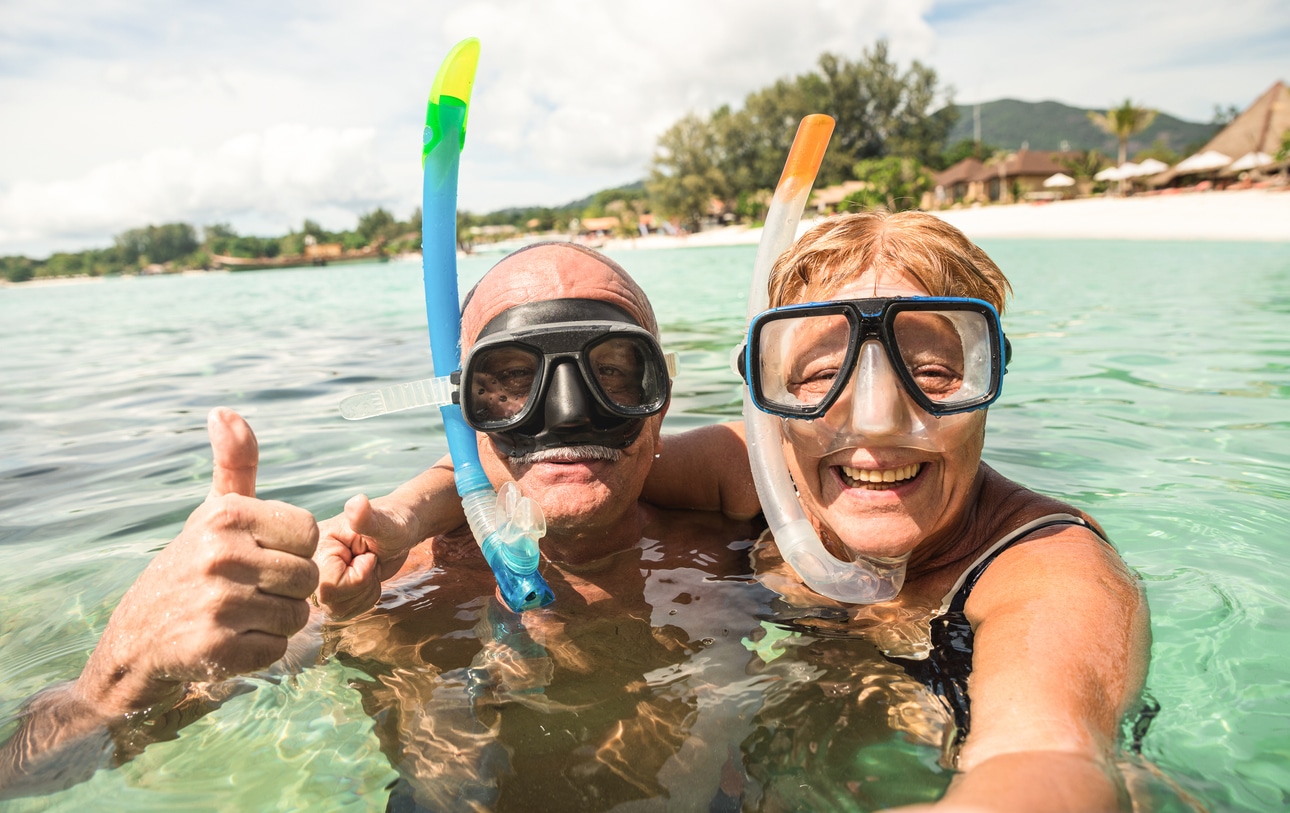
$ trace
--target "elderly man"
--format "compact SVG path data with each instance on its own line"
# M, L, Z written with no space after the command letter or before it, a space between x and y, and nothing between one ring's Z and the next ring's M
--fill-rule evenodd
M533 398L513 425L478 434L481 460L494 486L512 480L542 507L548 527L540 547L545 561L554 565L578 565L633 547L660 512L640 499L645 479L659 451L661 422L668 406L666 390L647 415L625 416L605 409L607 382L587 377L587 371L602 359L585 352L583 365L572 353L549 360L542 379L525 383ZM597 252L569 243L541 243L513 253L492 269L468 296L462 322L464 358L478 340L506 340L514 328L523 329L530 341L548 323L568 332L589 325L619 324L641 328L657 338L658 326L646 295L618 264ZM380 595L380 582L399 572L411 550L425 539L436 540L405 572L432 566L439 538L464 529L464 519L452 485L451 465L446 459L386 497L371 501L361 495L348 501L343 514L324 523L317 555L321 576L318 597L332 618L347 618L372 606ZM760 512L751 478L708 500L731 519L750 519ZM641 348L633 364L661 365L655 348ZM477 409L493 409L482 402L498 397L491 381L482 390ZM746 462L710 460L710 465L746 469ZM737 426L721 425L699 431L718 433L736 432ZM471 408L470 394L463 394L463 410Z
M504 258L471 292L463 314L463 412L494 429L478 434L480 458L494 486L512 480L543 509L547 525L541 571L557 597L549 607L515 616L492 595L491 576L463 521L446 461L382 498L354 497L340 516L324 522L316 559L321 575L318 599L333 618L349 618L370 609L381 596L381 582L399 574L390 601L329 633L328 653L376 674L376 682L361 687L384 746L406 779L393 795L390 809L440 808L509 805L540 792L546 799L619 802L691 793L700 807L712 800L726 755L726 735L707 701L684 691L666 702L641 688L655 671L675 670L703 646L732 646L729 681L744 680L739 636L722 635L722 617L710 614L695 622L687 604L706 589L701 579L688 590L677 580L694 577L697 556L712 574L749 572L744 547L729 543L754 536L757 527L745 521L759 511L751 482L714 498L726 514L662 511L640 500L643 484L660 449L660 428L667 405L667 378L654 315L645 294L618 265L594 251L559 242L532 246ZM743 622L751 620L761 587L741 585L729 589ZM554 778L549 767L557 750L567 768ZM723 798L737 795L728 765ZM724 665L705 674L704 692ZM518 706L509 722L498 711Z

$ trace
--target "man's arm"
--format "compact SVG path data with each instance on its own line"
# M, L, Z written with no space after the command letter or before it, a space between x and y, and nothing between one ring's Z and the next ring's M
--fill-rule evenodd
M751 519L762 511L751 474L742 420L703 427L663 437L659 455L649 473L642 495L645 501L664 508L720 511L731 519Z
M285 654L288 638L304 626L309 616L306 598L317 584L317 569L310 558L317 541L318 529L310 513L284 503L254 499L259 447L249 426L233 410L215 409L207 419L215 461L210 495L190 516L180 534L151 562L120 601L80 676L71 683L41 693L28 704L18 732L0 748L0 796L69 785L90 775L108 751L120 750L122 737L137 740L146 736L142 721L161 718L183 703L192 686L266 668Z
M371 608L380 597L382 583L399 572L411 549L425 540L460 528L466 521L455 486L450 458L444 457L432 467L384 497L369 500L365 495L355 496L347 502L342 513L319 524L321 536L315 558L321 576L316 600L331 619L346 619Z

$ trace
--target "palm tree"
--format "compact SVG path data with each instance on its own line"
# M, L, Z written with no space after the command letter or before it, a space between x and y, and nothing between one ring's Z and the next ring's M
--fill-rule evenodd
M1127 145L1129 138L1146 129L1152 124L1158 113L1156 110L1135 106L1129 98L1120 106L1109 110L1104 114L1089 110L1088 115L1093 123L1105 132L1116 137L1119 144L1119 165L1127 161Z
M1119 158L1117 166L1123 165L1127 159L1127 145L1129 138L1149 127L1158 114L1156 110L1135 106L1129 98L1121 106L1108 110L1105 114L1089 111L1088 116L1093 123L1105 132L1116 137L1119 145ZM1124 181L1120 180L1119 185L1122 194Z

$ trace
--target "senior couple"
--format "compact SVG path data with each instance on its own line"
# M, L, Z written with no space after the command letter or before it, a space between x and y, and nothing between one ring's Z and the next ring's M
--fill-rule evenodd
M903 588L883 605L923 626L930 651L904 665L951 710L956 726L956 774L938 810L1119 810L1132 805L1117 759L1121 721L1138 703L1148 662L1149 623L1142 589L1093 521L1082 512L1008 481L982 462L986 409L1001 387L1002 361L980 361L979 343L1005 347L996 313L1003 309L1008 283L989 257L954 228L927 214L844 214L814 227L777 261L770 280L771 306L747 351L753 401L782 419L783 453L799 500L830 555L838 560L906 561ZM654 314L643 292L615 262L570 244L540 244L509 255L480 280L463 310L463 411L477 428L481 460L494 486L513 480L546 514L542 572L561 602L580 604L605 617L649 617L638 560L614 566L614 558L659 539L662 547L702 549L734 571L730 542L753 535L759 510L741 424L716 425L661 438L668 392ZM79 749L129 755L158 730L172 730L208 708L225 678L270 667L311 637L310 602L333 620L360 617L332 636L361 652L360 637L396 639L401 631L372 612L386 583L435 579L441 596L488 592L483 560L468 535L446 461L381 498L351 498L342 514L318 525L301 508L254 499L258 450L250 427L230 410L215 410L208 419L215 464L210 496L122 599L78 680L33 697L21 727L0 753L0 795L84 777L59 774ZM570 657L540 610L494 624L509 641L509 663L489 666L516 679L516 651ZM754 550L757 578L795 606L843 606L811 590L779 557L768 534ZM739 806L739 754L720 754L722 787L711 809ZM661 717L643 703L618 723L620 732ZM577 352L545 352L560 334L587 336ZM601 340L616 325L634 326L625 345ZM666 638L646 624L646 650ZM631 782L634 756L627 754L619 778ZM153 720L151 735L140 734L140 718Z

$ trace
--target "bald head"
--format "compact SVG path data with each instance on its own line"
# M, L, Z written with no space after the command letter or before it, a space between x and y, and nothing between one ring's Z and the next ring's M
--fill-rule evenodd
M463 350L471 346L483 327L501 312L521 304L554 299L588 299L604 301L624 310L643 327L657 337L659 333L653 310L645 294L625 270L611 259L593 250L567 242L547 242L535 244L510 254L491 269L468 295L462 319Z

